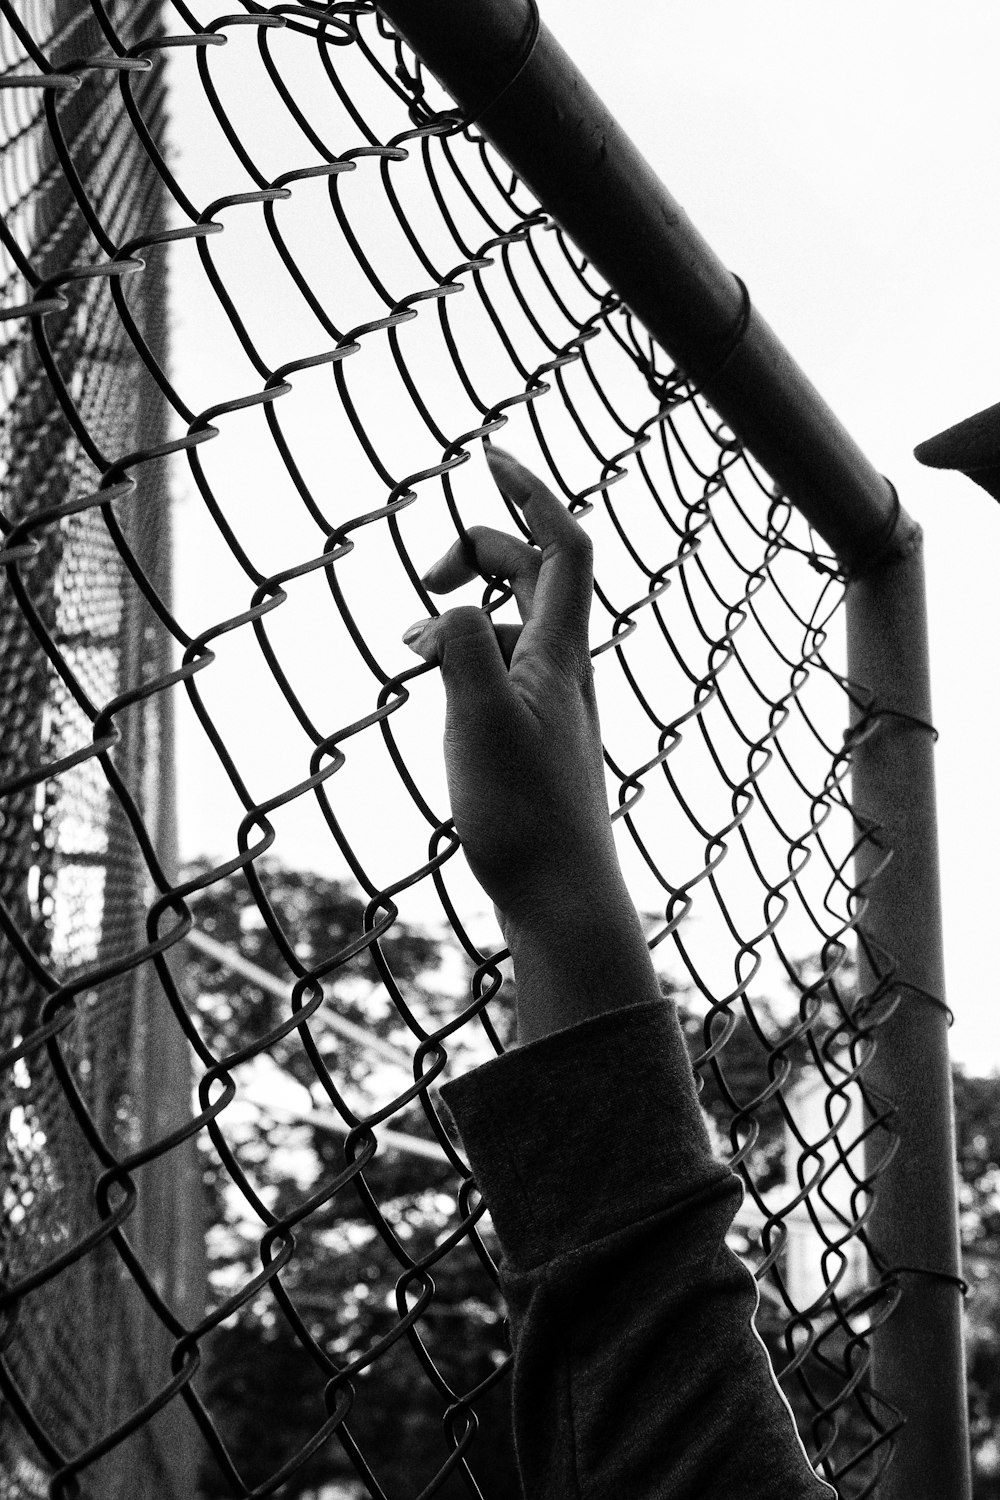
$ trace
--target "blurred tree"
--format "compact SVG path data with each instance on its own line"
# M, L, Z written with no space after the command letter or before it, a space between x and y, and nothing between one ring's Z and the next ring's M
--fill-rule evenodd
M439 1150L424 1112L413 1103L386 1123L416 1144L409 1151L382 1144L364 1170L351 1175L336 1103L362 1116L402 1093L414 1080L382 1055L325 1028L321 1009L310 1023L331 1089L326 1089L297 1032L268 1046L267 1035L288 1018L287 1002L199 950L190 948L182 982L205 1041L220 1059L258 1041L263 1052L233 1067L240 1093L218 1122L224 1146L265 1211L240 1191L214 1144L204 1140L204 1179L210 1202L209 1262L213 1305L220 1306L261 1271L261 1240L270 1221L294 1220L307 1201L313 1206L293 1227L294 1252L280 1274L282 1297L266 1285L205 1340L206 1371L199 1388L244 1487L257 1490L306 1449L329 1415L345 1397L353 1402L345 1425L308 1455L274 1493L286 1500L328 1500L367 1495L349 1451L359 1452L390 1500L417 1496L446 1463L455 1443L476 1427L468 1456L485 1500L508 1500L517 1490L509 1417L508 1381L496 1377L508 1354L502 1304L475 1246L463 1237L425 1272L406 1269L429 1258L460 1222L459 1176ZM324 971L329 956L350 947L362 934L365 902L337 882L258 860L258 872L270 909L267 923L247 885L239 879L213 884L191 901L199 930L277 977L292 978L288 955L303 969ZM436 938L396 921L379 943L385 972L390 973L400 1004L392 1005L370 951L364 949L325 974L325 987L339 1014L363 1026L367 1033L412 1054L419 1031L432 1029L461 1009L460 980L443 983L444 949ZM213 1455L203 1467L203 1500L240 1495ZM400 1328L404 1313L433 1285L433 1295L414 1329ZM471 1494L461 1474L452 1474L436 1492L445 1500ZM448 1418L450 1406L482 1387L469 1407ZM357 1364L351 1379L329 1385L332 1376ZM468 1044L461 1037L448 1045L460 1058ZM509 1008L506 996L491 1008L500 1019Z
M974 1500L1000 1500L1000 1076L974 1077L957 1066L953 1069L959 1178L959 1200L964 1272L970 1290L965 1303L965 1318L970 1427L974 1480Z

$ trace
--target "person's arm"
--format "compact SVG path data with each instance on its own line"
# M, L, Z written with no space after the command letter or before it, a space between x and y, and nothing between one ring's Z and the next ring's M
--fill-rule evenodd
M619 867L609 818L588 635L592 582L590 540L557 499L518 462L493 448L490 467L504 494L522 507L536 546L487 528L475 528L426 575L427 587L443 593L482 574L512 582L523 626L495 626L481 609L457 608L411 629L405 638L417 653L441 666L447 697L445 752L453 815L473 872L493 900L515 965L519 1047L443 1088L499 1236L514 1350L514 1419L519 1468L527 1500L819 1500L832 1494L810 1468L752 1322L757 1297L752 1277L724 1244L741 1192L736 1178L712 1157L676 1012L664 998Z
M592 588L591 542L585 531L527 469L501 450L489 448L490 467L505 495L522 507L536 545L486 527L469 527L469 549L459 540L423 579L430 591L445 592L483 575L511 582L524 624L494 627L487 613L474 607L457 608L411 627L404 638L421 657L439 663L447 695L445 752L452 811L471 869L494 903L516 969L519 1041L526 1042L600 1012L660 995L639 920L621 874L610 823L588 633Z

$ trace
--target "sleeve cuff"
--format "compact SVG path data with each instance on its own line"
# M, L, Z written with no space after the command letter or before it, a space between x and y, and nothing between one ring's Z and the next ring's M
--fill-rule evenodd
M616 1009L512 1051L443 1086L441 1092L456 1121L479 1188L488 1205L508 1266L526 1271L711 1189L739 1192L737 1179L713 1157L681 1031L671 1001L662 1000Z

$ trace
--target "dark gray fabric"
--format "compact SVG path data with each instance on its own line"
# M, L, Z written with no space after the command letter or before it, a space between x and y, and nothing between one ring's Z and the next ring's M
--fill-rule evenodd
M752 1322L757 1300L754 1279L724 1242L742 1192L737 1178L713 1158L674 1008L666 1001L619 1009L509 1053L444 1086L442 1093L452 1111L501 1242L503 1287L509 1310L515 1359L513 1397L516 1448L526 1500L830 1500L834 1491L812 1473Z

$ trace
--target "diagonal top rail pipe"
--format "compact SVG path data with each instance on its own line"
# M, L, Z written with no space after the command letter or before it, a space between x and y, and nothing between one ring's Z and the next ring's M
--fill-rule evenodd
M752 304L743 282L724 266L538 17L535 0L378 0L379 8L661 346L689 377L834 552L849 579L846 601L849 673L857 694L851 788L859 837L854 871L861 905L859 969L866 992L886 993L878 955L892 955L890 992L900 999L865 1071L871 1095L887 1102L892 1160L880 1160L885 1138L868 1153L878 1183L867 1236L877 1280L898 1300L891 1315L871 1330L872 1384L889 1417L900 1416L891 1462L877 1480L877 1500L969 1500L971 1486L962 1335L954 1128L944 989L921 531L901 508L893 486L874 468Z
M872 465L754 307L742 282L722 263L540 19L530 0L382 0L379 8L456 101L467 119L477 125L663 348L694 382L851 573L864 570L891 545L894 535L913 527L901 514L894 488Z

